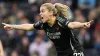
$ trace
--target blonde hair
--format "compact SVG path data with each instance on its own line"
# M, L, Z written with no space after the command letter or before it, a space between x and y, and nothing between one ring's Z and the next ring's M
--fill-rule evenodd
M57 14L57 10L53 4L51 3L45 3L40 6L46 6L49 11L53 11L53 14L56 15Z
M70 12L70 8L66 5L59 3L51 4L53 3L45 3L41 6L46 6L49 11L53 11L54 16L55 15L58 14L63 16L67 18L67 19L71 19L72 18Z

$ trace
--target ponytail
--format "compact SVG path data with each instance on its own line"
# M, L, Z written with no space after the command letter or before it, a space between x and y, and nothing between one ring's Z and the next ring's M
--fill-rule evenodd
M56 14L64 16L65 17L70 20L72 18L70 12L70 8L67 6L63 4L59 3L51 4L53 3L45 3L40 6L46 6L49 11L53 11L53 15L58 15Z
M57 10L57 13L60 15L64 16L68 19L70 20L72 18L70 12L70 8L67 6L63 4L59 3L55 3L54 5Z

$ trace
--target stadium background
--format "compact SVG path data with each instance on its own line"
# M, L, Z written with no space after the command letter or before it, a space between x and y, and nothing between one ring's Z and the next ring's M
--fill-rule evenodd
M0 23L3 22L11 24L17 24L30 23L34 23L38 21L40 19L39 14L39 7L44 3L49 2L53 3L58 2L68 5L71 9L71 10L70 14L71 12L72 17L71 21L88 22L86 21L94 20L94 21L89 29L77 29L73 30L73 31L75 35L75 37L77 37L82 45L83 45L84 49L84 52L85 56L100 56L100 0L0 0ZM7 31L3 29L3 25L1 23L0 25L0 40L2 41L4 49L5 56L55 56L55 54L56 52L52 42L50 42L45 34L46 33L42 30L27 31L19 30L15 30ZM26 27L28 27L27 25Z

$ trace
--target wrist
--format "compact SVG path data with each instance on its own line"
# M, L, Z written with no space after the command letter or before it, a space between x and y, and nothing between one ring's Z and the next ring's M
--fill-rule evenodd
M83 23L82 27L85 28L85 23Z
M11 29L16 29L15 26L16 25L10 25L11 27Z
M85 27L85 23L83 23L83 27Z

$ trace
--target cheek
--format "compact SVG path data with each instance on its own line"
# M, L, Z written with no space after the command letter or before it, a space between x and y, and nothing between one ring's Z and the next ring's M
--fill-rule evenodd
M44 16L48 16L48 13L44 13Z
M44 16L49 17L51 16L48 14L50 13L46 12L45 11Z
M48 18L44 17L46 18L42 19L44 21L48 21Z
M48 18L45 19L48 20Z
M49 21L48 20L48 18L46 17L42 20L45 22Z

